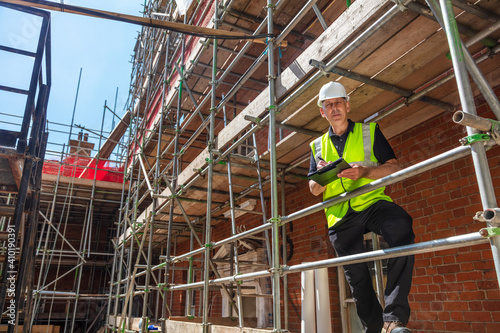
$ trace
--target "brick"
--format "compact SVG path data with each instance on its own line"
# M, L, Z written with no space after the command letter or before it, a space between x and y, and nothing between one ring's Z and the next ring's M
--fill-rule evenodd
M492 265L492 263L491 262L477 261L475 262L474 263L474 269L479 270L484 270L491 269Z
M436 168L431 171L431 177L436 178L444 174L446 174L453 171L453 165L449 163L442 166Z
M427 293L428 294L414 294L413 297L415 302L425 302L434 301L435 299L435 295Z
M468 311L463 313L465 321L471 321L488 322L492 320L490 312L482 311Z
M483 311L483 306L482 302L477 301L473 301L468 303L468 307L470 311Z
M487 331L487 329L485 323L480 323L474 322L472 323L471 324L472 332L477 333L486 333Z
M443 264L443 257L435 257L431 259L431 265L433 266L437 266Z
M478 280L482 279L482 275L481 272L475 271L471 272L456 273L457 280L458 281L463 281Z
M416 291L413 292L417 293L427 293L429 292L428 287L427 285L419 285L417 286L416 287Z
M434 321L438 319L438 317L437 313L433 312L419 312L418 315L418 320L425 321Z
M478 286L476 281L466 281L468 282L463 282L463 289L467 291L473 291L478 289Z
M452 264L456 262L456 258L455 255L447 255L442 257L444 265L445 264Z
M466 263L462 263L460 264L461 270L462 272L466 272L471 271L474 269L473 264L474 263L467 262Z
M429 267L429 266L431 263L432 262L428 259L417 259L419 260L415 260L415 262L414 267L418 268L419 267Z
M432 323L428 323L429 328L425 331L427 332L432 331L436 331L440 332L444 331L445 327L445 323L441 322L436 322Z
M448 180L451 182L455 180L458 180L460 177L460 175L459 171L452 171L448 173Z
M485 250L487 251L482 251L481 254L482 259L485 260L492 260L493 258L492 250L490 249Z
M441 311L438 314L438 320L443 322L448 321L451 319L450 316L451 315L447 312ZM434 329L439 329L439 328L435 326ZM444 325L443 323L441 329L445 326Z
M492 318L493 321L497 323L500 323L500 312L498 312L498 308L496 309L497 311L493 311L491 312Z
M439 292L440 288L439 290L439 286L432 284L428 286L428 288L429 292L434 293L435 293Z
M432 187L432 194L435 195L441 194L446 191L444 191L444 186L442 185L436 185L439 184L443 184L443 178L440 183L436 182L435 182Z
M495 271L493 270L486 270L488 271L483 271L483 275L484 279L496 279L497 276Z
M472 261L481 260L482 258L481 253L478 251L473 251L475 252L461 253L460 256L460 260L463 261Z
M463 300L480 300L484 299L484 295L485 296L483 291L465 291L460 294L460 299Z
M488 280L490 281L484 280L478 280L477 283L479 289L484 290L494 290L498 289L498 282L495 280Z
M439 194L427 199L427 201L429 204L430 205L436 205L440 203L444 203L450 200L450 198L449 193L443 193ZM441 187L437 186L434 190L434 193L436 193Z
M443 306L442 302L431 302L431 309L434 311L441 311L443 310Z

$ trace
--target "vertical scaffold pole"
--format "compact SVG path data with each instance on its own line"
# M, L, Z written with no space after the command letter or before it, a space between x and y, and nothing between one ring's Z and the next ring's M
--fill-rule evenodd
M113 314L114 314L113 331L118 327L117 325L119 306L121 302L120 298L122 274L125 270L124 264L125 250L125 238L127 227L127 220L129 215L130 203L130 197L133 188L131 179L133 175L133 168L134 164L132 162L130 172L127 172L130 160L132 160L133 156L132 145L133 147L133 127L135 127L134 119L132 114L129 127L128 146L131 149L127 149L126 158L124 165L124 180L123 178L121 201L119 216L119 226L117 232L115 247L115 255L119 257L116 259L118 272L117 272L115 300ZM124 202L123 198L125 195L125 184L127 184L127 179L129 179L127 187L127 197ZM121 232L120 234L120 226L123 231L123 239L120 243ZM121 251L118 255L117 251ZM108 321L109 323L109 316Z
M227 158L228 178L230 197L230 202L231 224L231 235L233 236L237 234L235 216L235 203L233 189L232 175L231 162L230 157ZM237 296L239 328L244 326L243 308L242 303L241 287L239 283L237 283ZM232 251L233 259L230 263L231 267L235 266L235 274L240 275L237 240L232 245ZM234 302L234 298L230 298L230 312L231 310L230 316L232 316L233 306ZM235 295L231 292L231 296Z
M289 315L289 310L288 301L289 303L288 294L288 277L286 274L283 278L284 294L283 293L284 301L283 299L284 321L284 329L288 331L289 325L288 326ZM286 216L286 200L285 185L286 187L285 178L285 173L284 170L281 174L281 182L280 187L281 185L281 212L282 216ZM287 226L286 224L281 227L282 237L282 253L283 251L282 259L283 265L287 266L287 259L288 261L287 254ZM292 251L292 249L289 250Z
M122 188L120 200L120 207L119 211L117 227L116 240L113 244L113 256L112 269L110 278L109 291L108 304L106 318L106 332L108 332L109 324L110 322L111 310L113 302L118 306L119 298L114 294L115 276L118 268L120 275L116 278L117 292L119 294L120 287L122 257L117 254L120 248L118 242L116 242L119 238L122 232L125 234L125 228L121 229L124 224L122 220L124 199L126 180L126 172L127 168L128 154L123 162L124 164L124 171L122 184ZM114 314L116 314L118 310L114 310Z
M452 6L451 0L440 0L442 15L440 15L438 7L434 0L429 0L431 9L433 10L437 18L442 17L441 24L445 30L449 45L461 103L464 112L475 115L477 114L464 56L464 52ZM482 142L476 142L471 145L471 152L482 204L484 210L491 208L497 208L497 202L484 146ZM495 236L490 239L497 277L500 281L500 236ZM469 136L475 134L477 130L467 126L467 132Z
M185 64L184 56L185 50L185 35L182 35L181 50L181 62L179 74L179 78L180 80L178 94L175 126L174 149L172 168L172 180L171 184L172 190L172 195L175 195L175 191L178 185L177 181L179 168L179 156L180 122L182 101L183 81L183 75ZM165 275L164 282L165 286L164 290L166 291L170 282L169 275L170 277L170 264L172 244L172 236L174 212L174 200L171 200L169 211L169 217L167 237ZM167 308L167 300L165 295L164 298L164 312ZM185 25L187 21L187 14L184 18ZM162 329L166 332L165 324ZM176 60L172 59L173 63ZM165 319L166 317L166 311L165 313ZM170 294L172 300L172 293L171 295Z
M214 149L215 137L214 139L215 125L216 104L217 74L217 45L218 39L213 38L212 81L209 83L212 85L211 94L210 123L209 134L208 151L209 155L208 166L207 204L207 209L205 225L205 252L204 269L203 322L203 333L208 333L208 324L209 289L211 244L211 219L212 193ZM219 25L219 1L215 0L214 29L218 29Z
M34 314L31 319L30 327L32 327L35 319L37 315L41 300L40 296L38 293L42 284L44 274L46 256L47 256L48 243L50 238L50 229L48 226L44 245L43 249L41 242L42 242L44 231L43 233L44 228L43 227L39 237L40 239L37 250L43 250L42 257L39 269L39 273L36 290L37 291L34 303L34 308L33 312ZM54 216L56 201L58 197L58 191L61 174L61 168L59 164L58 171L56 181L54 185L52 202L49 221L52 223ZM61 152L60 163L63 163L65 147L63 144L63 148ZM44 226L48 222L44 220Z
M132 313L133 299L134 298L129 295L134 292L134 276L132 276L134 245L136 236L139 228L143 228L143 224L137 222L138 209L140 197L139 190L141 179L141 174L139 170L137 170L137 176L136 184L131 187L131 192L129 192L129 200L133 201L132 212L132 219L129 218L129 211L125 217L125 218L129 223L129 228L131 229L130 244L127 261L127 275L126 293L122 307L122 314L120 318L118 330L119 329L125 330L130 328L129 322L126 317L126 311L128 306L128 317L130 318ZM139 154L141 147L136 136L133 138L134 144L131 156L131 166L129 183L133 183L133 180L135 168L138 163L133 163L135 156ZM137 111L133 134L137 134L139 130L139 117L140 119L139 111ZM124 233L123 238L123 246L125 246L126 236ZM138 250L138 254L142 249L142 244L145 242L141 242L141 245ZM130 195L132 191L134 195ZM143 237L145 237L145 233L143 233Z
M281 317L280 276L279 239L279 232L278 197L277 174L276 147L276 129L275 118L276 112L275 83L274 54L274 38L268 38L268 65L269 97L269 136L270 150L271 194L271 211L272 233L272 259L273 301L273 314L274 332L281 332ZM274 32L273 11L275 7L272 0L268 0L267 8L268 28L268 34L272 36Z
M94 199L96 191L96 185L98 169L100 159L99 152L96 156L95 161L94 175L93 179L92 192L90 200L90 211L88 215L87 227L84 226L83 234L81 239L80 250L83 258L85 255L85 249L86 243L85 241L88 237L90 245L91 236L89 232L91 233L93 220L93 213ZM75 332L75 322L77 311L81 283L83 271L83 267L78 269L76 281L76 286L75 291L76 295L73 312L73 316L71 322L71 332ZM103 109L103 113L99 138L98 153L100 150L102 143L103 133L107 104L106 100ZM82 260L80 257L78 260L78 264L82 264ZM87 255L89 255L91 249L89 245L89 250Z
M148 236L144 232L143 238L149 237L146 259L146 272L143 298L142 319L141 332L144 333L148 332L149 320L148 312L149 308L149 296L151 292L151 274L152 252L154 229L154 222L156 214L157 204L157 199L153 198L151 215L149 218L150 227ZM147 90L146 106L144 112L145 118L146 118L148 107L150 109L152 84L154 80L153 72L154 70L153 66L154 66L153 62L155 45L155 31L152 29L149 30L149 39L150 49L149 53L151 58L148 62L148 74L149 78ZM144 156L143 145L142 145L141 150L138 156L138 160L142 162L142 157ZM143 134L146 138L147 126L143 119L143 126L144 130ZM144 166L144 177L147 182L149 175ZM148 16L151 17L151 14L148 8L145 8L145 12L148 12ZM142 251L141 247L137 255L139 257ZM161 143L161 134L158 143L159 146ZM156 186L156 179L157 174L155 172L155 188ZM153 191L156 195L156 191L154 188ZM160 123L160 130L161 128L161 121Z
M157 156L157 170L158 172L156 181L158 188L157 194L159 194L160 171L160 162L162 155L161 139L163 132L163 124L166 108L165 100L169 89L168 75L169 69L169 61L174 61L169 58L169 54L171 39L171 33L168 31L165 43L165 62L163 82L161 117L158 135L159 134ZM161 329L162 333L166 333L167 307L167 297L169 278L171 239L172 229L173 207L173 201L170 207L167 242L165 248L167 260L166 262L164 276L164 285L160 287L160 293L163 293L161 316ZM172 174L174 183L173 188L175 189L177 181L176 177L177 173L176 156L177 151L174 151L174 162ZM175 150L178 150L178 135L179 135L176 128L175 145ZM172 10L172 3L169 6L169 20L171 20ZM177 125L179 118L179 112L177 115ZM180 110L180 104L178 109Z

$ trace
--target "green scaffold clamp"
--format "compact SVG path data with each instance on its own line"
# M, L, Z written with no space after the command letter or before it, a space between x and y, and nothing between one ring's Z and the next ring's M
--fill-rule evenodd
M463 138L459 140L462 145L470 145L477 142L485 141L489 141L491 138L492 137L488 134L478 133Z
M480 235L485 238L495 237L496 236L500 236L500 227L490 227L488 228L484 228L479 231Z
M281 227L281 216L279 216L277 217L268 219L268 221L267 219L268 223L277 223L279 227L280 225Z
M168 285L164 283L159 283L158 286L159 289L163 291L170 291L170 289Z
M279 114L280 112L280 110L277 105L270 105L266 108L268 111L272 111L272 110L276 113L274 114Z

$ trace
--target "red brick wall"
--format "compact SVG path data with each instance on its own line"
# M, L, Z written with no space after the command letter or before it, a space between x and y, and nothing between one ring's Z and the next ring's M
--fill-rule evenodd
M410 297L412 312L409 326L413 332L500 332L500 293L492 259L490 244L476 246L470 246L416 256L413 285ZM391 186L391 197L414 217L414 229L416 236L416 243L475 232L487 225L471 219L477 211L482 211L482 207L471 157L467 156L449 164ZM390 140L403 168L459 146L458 139L467 135L464 127L453 123L450 114L442 114ZM487 154L495 188L500 187L500 147L493 147ZM478 115L494 119L494 115L483 100L476 100ZM500 96L500 88L495 92Z

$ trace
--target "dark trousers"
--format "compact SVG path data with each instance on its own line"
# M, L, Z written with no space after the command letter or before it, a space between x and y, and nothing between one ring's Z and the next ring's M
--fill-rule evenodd
M365 328L365 332L369 333L373 332L380 333L383 326L384 321L399 321L405 324L409 321L410 310L408 299L408 295L410 291L414 259L414 255L389 259L387 270L387 282L385 292L385 309L382 308L376 296L368 268L366 263L353 264L344 266L345 275L350 286L358 314ZM330 240L339 257L363 252L363 235L368 232L373 232L383 237L390 247L395 247L414 243L415 236L412 229L412 218L406 211L396 204L384 200L380 200L362 212L357 212L350 210L342 220L340 225L330 230Z

